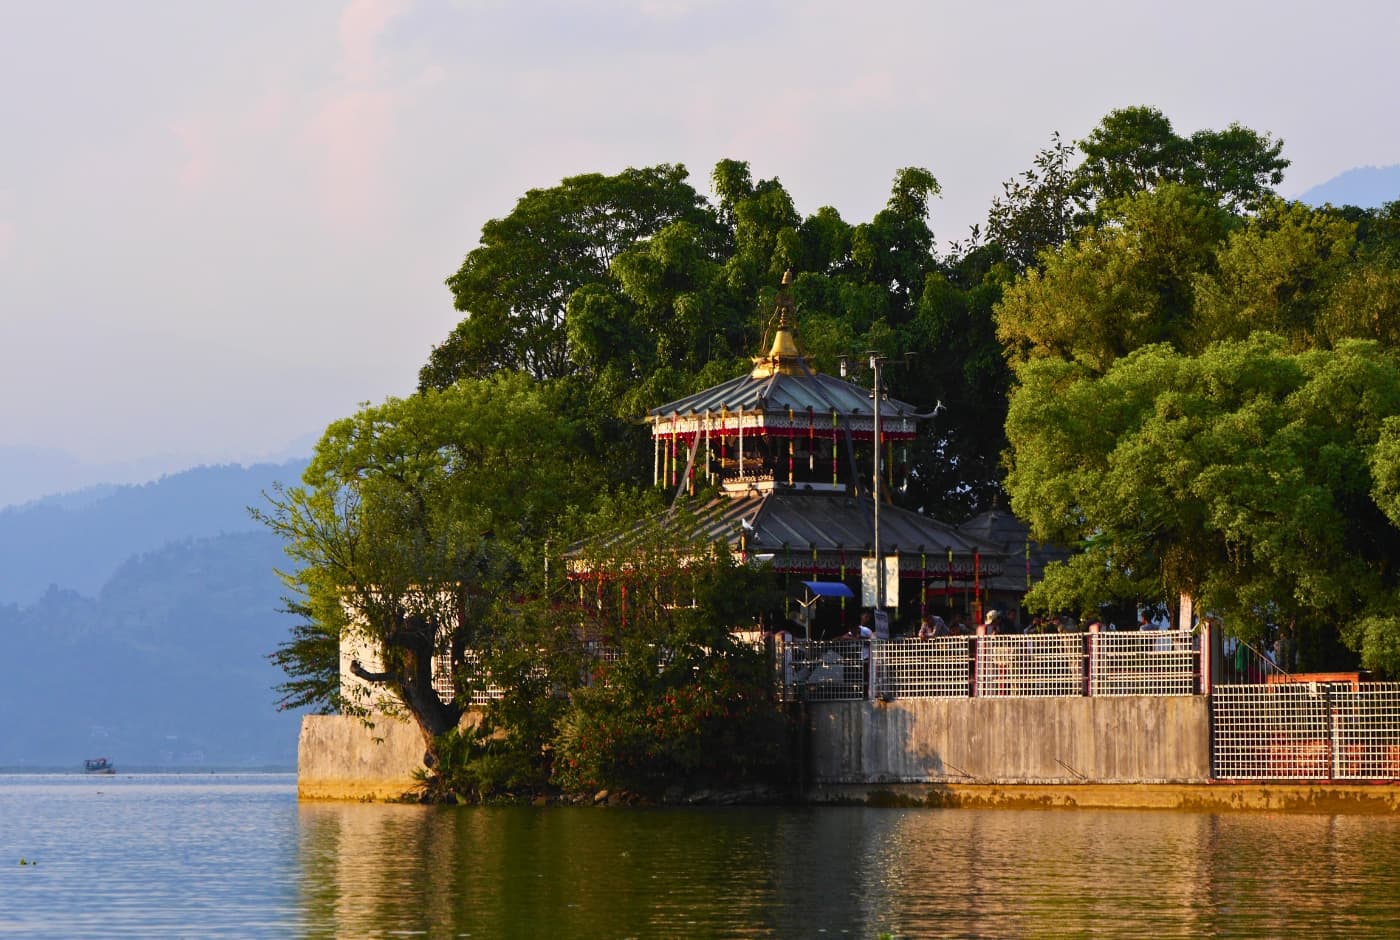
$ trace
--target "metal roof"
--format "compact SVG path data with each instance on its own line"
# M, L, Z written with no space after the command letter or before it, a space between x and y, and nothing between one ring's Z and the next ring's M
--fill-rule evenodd
M785 414L790 409L796 414L806 415L809 408L815 415L829 415L834 411L842 416L868 418L873 416L871 392L862 386L820 373L797 375L781 373L761 377L745 374L720 384L650 410L649 421L670 416L701 415L717 415L725 412L756 411ZM909 403L886 397L880 405L883 418L914 418L917 410Z
M848 551L860 554L873 548L874 524L874 501L870 496L854 497L837 493L818 493L781 489L732 501L721 520L743 520L748 552L793 551ZM880 505L881 551L945 556L950 548L957 556L970 556L975 552L990 556L1001 556L1000 546L927 516L889 504Z
M686 508L686 513L668 516L668 526L684 521L688 530L681 535L708 543L725 542L733 551L750 557L771 555L776 570L811 570L814 552L824 570L848 564L858 566L860 558L873 550L873 499L837 493L778 489L736 497L722 496ZM983 578L1001 573L1004 555L1001 546L924 515L888 504L880 505L881 553L901 555L906 561L900 569L919 570L926 561L928 569L943 571L951 549L960 579L970 578L978 555ZM633 541L634 531L626 531L604 540L599 546L621 548ZM586 543L575 544L565 556L579 560Z
M1043 579L1045 566L1049 562L1066 560L1073 554L1068 548L1052 543L1040 543L1030 539L1028 526L1005 509L993 508L970 518L958 527L960 531L996 544L1006 558L1004 574L990 580L994 590L1026 591L1030 585Z

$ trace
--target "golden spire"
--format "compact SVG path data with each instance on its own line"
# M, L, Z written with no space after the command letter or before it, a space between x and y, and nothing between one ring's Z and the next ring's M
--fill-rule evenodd
M777 299L775 312L778 320L771 347L766 355L754 358L754 367L751 373L752 378L766 378L776 374L811 375L812 371L801 354L796 342L795 306L788 289L793 281L793 273L790 268L784 275Z

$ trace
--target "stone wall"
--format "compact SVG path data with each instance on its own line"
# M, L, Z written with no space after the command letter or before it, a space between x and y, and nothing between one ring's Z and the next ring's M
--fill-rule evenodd
M307 716L303 718L298 747L298 797L304 800L394 800L409 794L415 786L414 772L423 769L424 740L416 725L400 719L377 714L370 729L360 719L343 716Z
M811 704L807 747L812 781L815 785L941 782L1023 784L1066 783L1203 783L1210 778L1210 711L1204 696L1130 696L1126 697L1042 698L903 699L890 702L836 702Z

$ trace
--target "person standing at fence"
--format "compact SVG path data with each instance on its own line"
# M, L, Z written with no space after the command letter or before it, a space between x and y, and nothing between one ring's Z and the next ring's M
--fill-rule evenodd
M937 638L946 637L950 635L949 627L940 615L927 615L922 618L918 636L922 640L931 640Z

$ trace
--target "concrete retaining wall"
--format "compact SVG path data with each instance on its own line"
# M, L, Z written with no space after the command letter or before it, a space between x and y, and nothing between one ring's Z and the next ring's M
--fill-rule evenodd
M1251 811L1338 814L1400 814L1400 789L1362 784L1195 784L979 784L909 783L905 784L826 784L813 787L804 796L810 803L854 803L866 805L953 808L1042 809L1058 808L1183 810L1201 812Z
M342 716L307 716L303 718L298 747L298 797L304 800L395 800L411 792L415 786L414 772L423 769L424 740L416 725L400 719L380 715L373 718L374 728L367 727L360 719Z
M906 699L889 702L848 702L814 703L810 706L809 768L814 785L941 782L1019 784L1072 783L1203 783L1210 778L1210 713L1206 697L1133 696L1127 697L1019 699L1007 698L945 699Z
M810 706L810 760L814 778L804 797L812 803L853 802L880 805L963 807L1044 807L1188 809L1202 811L1250 810L1340 813L1400 813L1400 788L1357 785L1209 784L1209 714L1205 698L1142 698L1029 700L905 700L889 703L829 703ZM371 730L358 719L338 716L304 717L299 744L298 793L302 800L380 801L397 799L415 790L414 771L422 769L423 739L414 724L380 716Z

